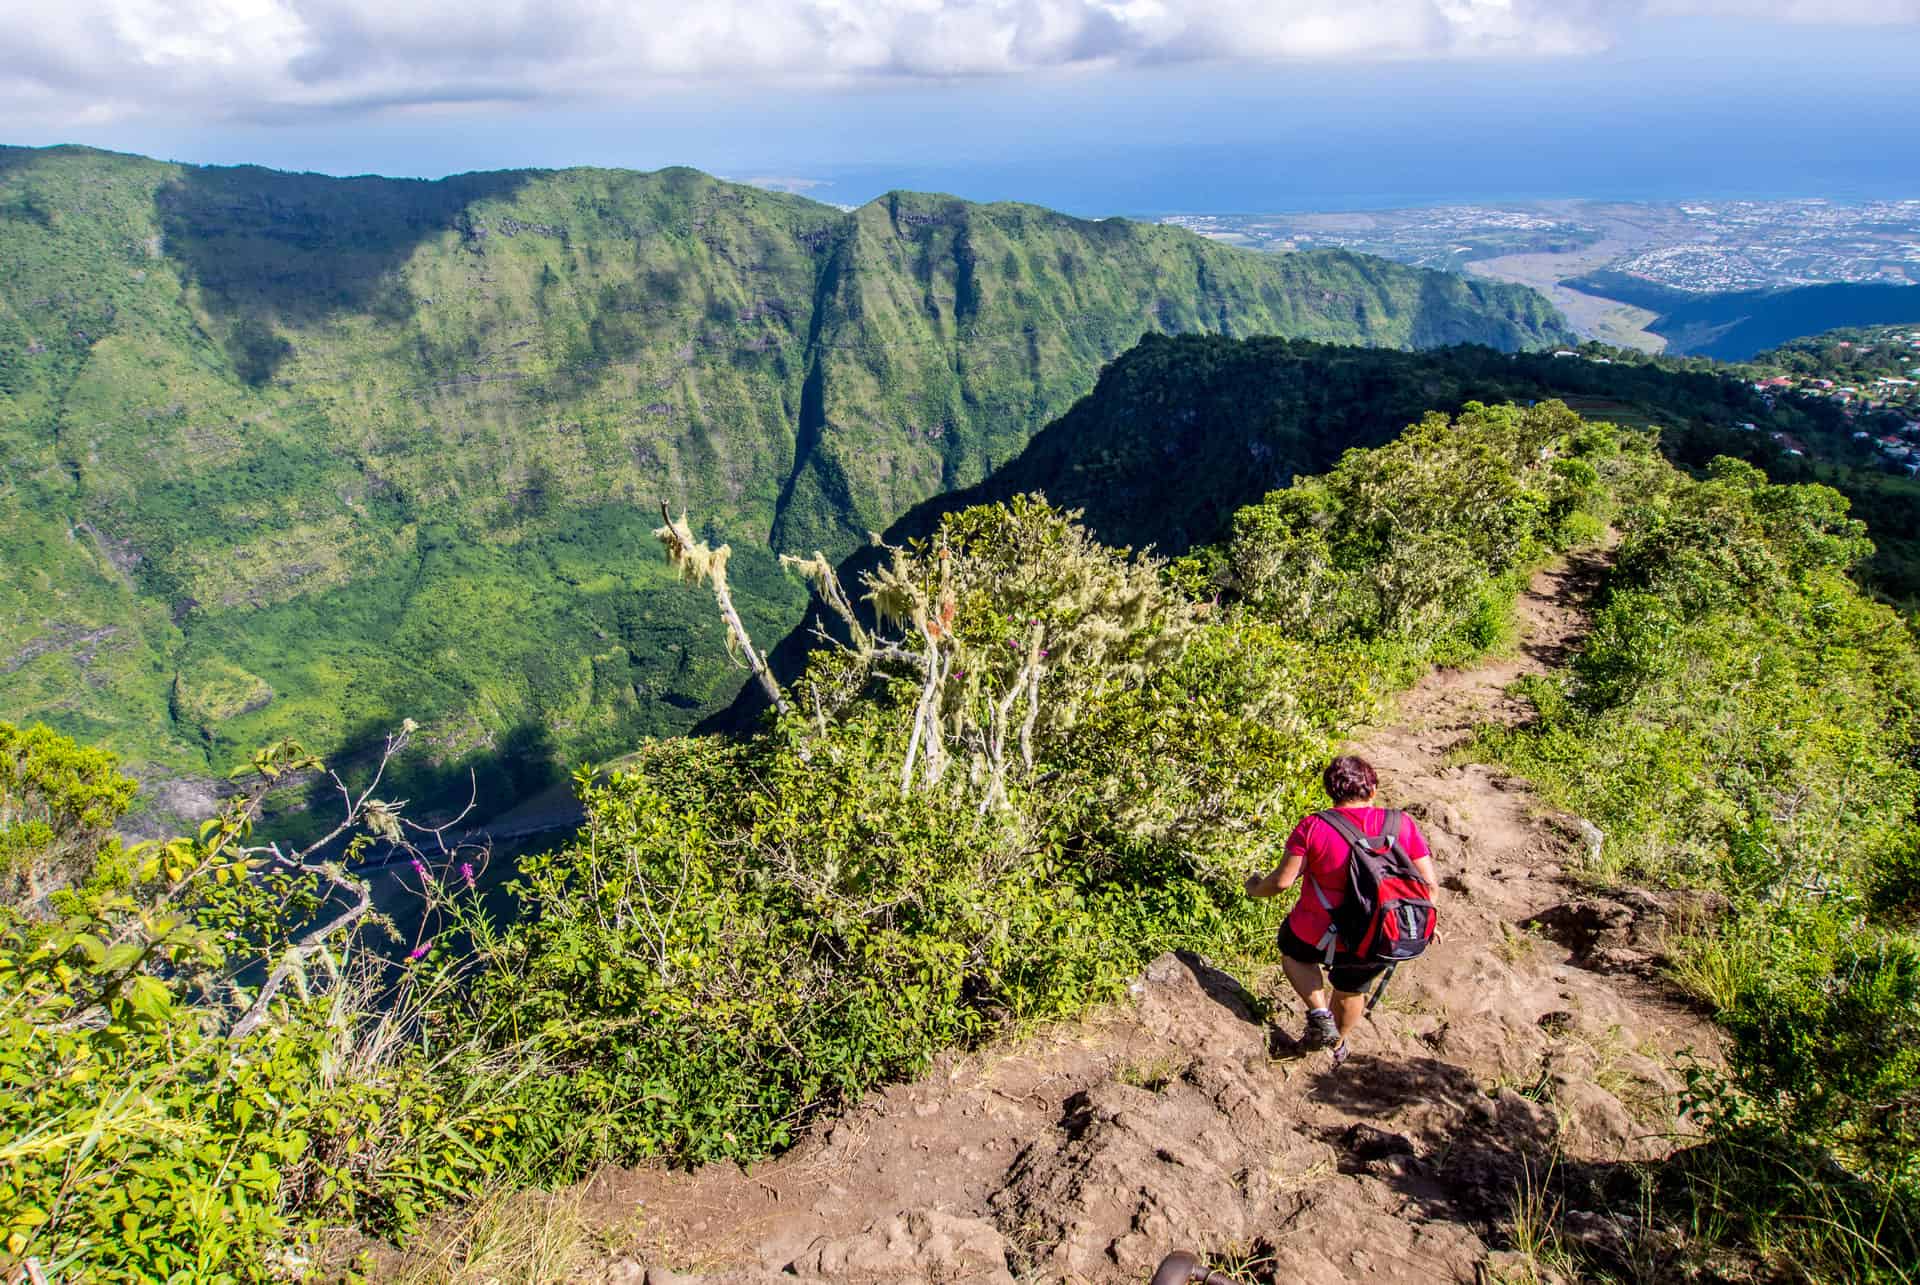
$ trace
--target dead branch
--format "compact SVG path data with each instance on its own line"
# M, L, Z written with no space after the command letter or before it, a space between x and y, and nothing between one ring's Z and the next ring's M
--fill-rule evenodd
M728 632L730 648L739 654L767 696L782 714L789 712L790 706L761 654L756 650L732 601L724 568L731 549L726 544L715 550L694 539L684 520L677 522L671 517L665 502L661 500L660 509L665 525L654 532L667 550L670 562L688 579L697 582L703 580L709 584Z
M839 617L847 628L854 650L864 655L873 651L872 640L861 623L833 567L821 551L815 550L810 559L788 554L779 555L781 566L796 570L813 585L825 605Z
M372 906L370 889L364 881L347 877L339 867L330 863L317 871L339 888L346 889L356 895L355 903L330 921L306 934L283 954L247 1010L229 1031L230 1038L237 1040L246 1038L265 1021L271 1003L285 983L298 970L303 969L307 960L323 950L328 937L366 915Z

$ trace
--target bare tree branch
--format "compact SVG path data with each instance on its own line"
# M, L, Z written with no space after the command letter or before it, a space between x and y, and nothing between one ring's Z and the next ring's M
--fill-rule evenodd
M348 889L357 895L356 902L329 922L307 933L284 953L265 981L248 1009L230 1030L229 1037L235 1040L244 1039L260 1026L268 1014L271 1002L295 971L303 968L307 960L323 950L327 937L365 916L371 908L371 892L365 881L348 878L328 865L319 871L337 887Z
M690 580L704 580L710 585L729 635L730 645L739 653L767 696L782 714L789 712L790 706L761 654L756 650L732 601L725 574L725 565L731 550L726 545L714 551L694 539L684 520L677 522L671 517L665 502L661 500L660 509L665 525L654 533L667 549L670 561Z

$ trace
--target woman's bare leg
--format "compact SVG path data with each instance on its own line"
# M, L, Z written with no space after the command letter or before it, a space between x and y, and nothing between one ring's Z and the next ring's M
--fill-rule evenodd
M1326 1009L1330 1007L1330 998L1333 993L1329 990L1320 965L1283 957L1282 964L1286 976L1296 992L1311 1010ZM1346 1026L1342 1023L1343 1032Z
M1366 997L1364 993L1351 993L1335 990L1332 994L1331 1006L1341 1036L1344 1041L1351 1028L1357 1025L1365 1015Z

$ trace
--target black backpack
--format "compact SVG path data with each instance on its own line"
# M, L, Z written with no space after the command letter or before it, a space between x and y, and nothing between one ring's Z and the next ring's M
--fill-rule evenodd
M1381 836L1371 837L1340 812L1329 810L1316 814L1348 843L1350 856L1346 869L1346 897L1338 907L1331 907L1317 883L1311 886L1333 919L1326 945L1330 962L1334 951L1370 962L1400 962L1422 954L1436 932L1436 910L1429 892L1400 841L1404 817L1400 810L1391 809L1386 812Z

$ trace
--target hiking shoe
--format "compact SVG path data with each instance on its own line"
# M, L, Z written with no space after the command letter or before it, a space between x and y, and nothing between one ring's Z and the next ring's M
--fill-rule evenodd
M1343 1040L1332 1051L1332 1069L1337 1070L1346 1062L1350 1053L1350 1048L1347 1042Z
M1305 1033L1302 1042L1307 1049L1329 1048L1339 1043L1340 1037L1337 1025L1332 1014L1326 1011L1318 1011L1307 1014Z

